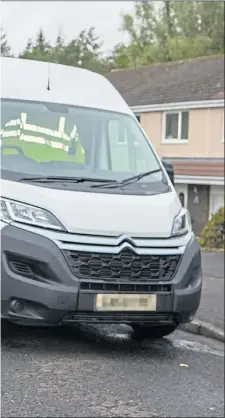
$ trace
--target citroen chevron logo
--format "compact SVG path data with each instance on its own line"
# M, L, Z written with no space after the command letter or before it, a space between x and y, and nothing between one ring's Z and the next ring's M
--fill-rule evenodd
M118 239L118 245L123 245L123 247L128 246L130 248L135 247L135 244L133 240L129 236L125 235L121 235Z

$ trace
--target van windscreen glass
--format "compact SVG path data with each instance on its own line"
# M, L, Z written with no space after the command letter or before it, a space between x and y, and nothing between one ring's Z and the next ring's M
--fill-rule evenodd
M2 99L1 104L1 161L2 177L6 179L6 172L20 176L46 176L68 177L72 178L84 176L90 178L97 178L104 181L122 181L129 177L148 171L156 171L153 175L145 176L142 181L146 183L161 183L164 178L157 159L151 147L135 119L130 115L107 111L52 103L44 103Z

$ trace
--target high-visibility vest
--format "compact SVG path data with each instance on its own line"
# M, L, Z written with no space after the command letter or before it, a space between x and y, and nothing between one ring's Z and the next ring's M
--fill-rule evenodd
M21 113L21 118L12 120L6 123L4 127L0 132L2 145L14 145L19 147L25 155L39 162L56 161L73 161L79 163L85 163L85 155L76 126L74 125L70 135L68 135L64 132L65 122L65 117L60 117L58 131L27 123L27 113ZM5 148L4 154L12 153L12 150Z

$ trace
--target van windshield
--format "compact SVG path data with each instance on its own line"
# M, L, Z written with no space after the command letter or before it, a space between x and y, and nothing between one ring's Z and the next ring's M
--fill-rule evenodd
M2 99L1 104L1 162L2 178L6 179L9 174L11 180L17 173L17 178L25 176L37 176L42 177L54 176L58 178L74 178L84 176L91 179L97 178L104 181L116 181L120 182L130 177L149 171L154 171L153 175L148 175L139 181L147 183L162 183L164 176L156 157L151 147L135 119L129 115L101 110L50 103L44 103Z

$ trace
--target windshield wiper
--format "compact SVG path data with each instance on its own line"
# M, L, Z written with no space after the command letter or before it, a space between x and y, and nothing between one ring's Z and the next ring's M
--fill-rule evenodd
M59 182L69 182L73 183L92 182L106 182L112 184L109 182L114 182L114 180L105 180L101 178L83 177L72 177L54 176L40 176L35 177L24 177L19 179L20 182L40 182L44 183Z
M59 182L82 183L86 182L101 183L99 184L94 184L90 187L95 188L113 188L125 186L129 184L134 183L147 176L161 171L161 169L155 169L157 170L152 170L127 178L120 182L115 180L106 179L89 177L79 176L81 177L53 176L42 176L28 177L24 177L19 179L20 182L37 182L44 183Z
M100 187L104 188L105 187L114 188L128 185L136 182L149 175L162 171L160 167L159 169L149 171L130 177L125 179L120 182L116 182L116 180L113 184L108 182L108 183L93 185L90 187L97 187L101 188Z

